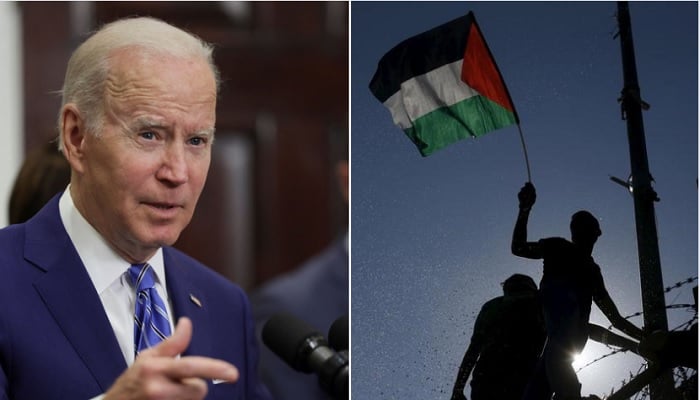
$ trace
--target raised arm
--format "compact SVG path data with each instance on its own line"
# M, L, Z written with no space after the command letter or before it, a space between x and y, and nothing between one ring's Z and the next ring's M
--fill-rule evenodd
M534 259L542 258L541 250L537 242L527 242L527 225L530 211L536 200L536 191L534 185L528 181L521 189L518 195L519 203L519 211L513 233L511 248L512 254L522 257Z

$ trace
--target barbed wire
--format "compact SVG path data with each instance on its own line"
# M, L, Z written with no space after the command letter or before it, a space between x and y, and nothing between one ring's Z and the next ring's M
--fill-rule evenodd
M678 367L673 369L674 381L677 382L687 382L697 376L697 371L693 372L690 372L691 369L684 367ZM650 395L649 388L650 387L646 386L641 390L633 395L632 400L647 400ZM629 380L622 380L621 387L629 382L646 369L647 364L643 364L638 370L636 374L630 373ZM609 394L610 396L614 393L616 389L612 388ZM682 385L676 388L682 388Z
M672 331L689 329L698 319L698 312L695 304L672 304L666 306L666 309L694 309L694 314L690 319L675 328L671 329ZM690 373L689 368L681 367L675 367L673 371L675 382L685 382L697 376L697 371ZM603 344L612 351L593 360L576 370L577 373L585 368L613 355L623 352L627 352L630 350L619 348L615 348L609 345ZM685 279L665 288L663 293L668 293L698 280L697 276ZM636 373L630 373L629 379L624 379L621 384L620 388L647 369L648 363L643 363L639 368ZM645 400L649 398L649 390L647 385L642 390L636 393L633 398L635 400ZM643 312L638 312L625 317L625 319L628 319L643 315ZM615 387L610 390L610 394L614 393ZM611 324L608 329L613 328Z
M687 280L680 281L673 285L666 288L665 288L664 292L667 293L684 285L687 284L691 283L698 280L698 279L697 275L696 277L692 277L685 279Z
M665 288L663 293L668 293L683 286L694 282L698 280L698 276L694 276L677 282L674 284ZM691 304L673 304L665 306L667 309L686 308L695 308L695 305ZM643 310L624 317L626 319L637 317L643 315ZM612 329L612 325L608 325L608 329ZM695 312L697 318L697 309Z
M601 360L616 354L629 351L628 349L615 348L609 345L605 344L604 345L613 351L597 358L576 370L577 373L583 369ZM692 282L696 281L699 277L689 277L670 286L665 289L665 293L672 291ZM679 326L673 329L673 331L689 327L698 317L697 310L693 317ZM666 306L666 309L695 308L695 305L691 304L672 304ZM643 312L639 312L626 316L625 319L629 319L634 317L643 315ZM614 326L609 325L607 329L610 330Z
M630 372L628 381L623 379L621 383L621 388L626 384L631 381L642 372L646 369L646 364L642 364L638 369L636 373L634 374ZM633 400L645 400L649 394L648 387L645 386L642 390L634 394ZM614 393L616 389L613 387L610 392L610 396Z
M597 362L614 355L622 352L626 352L629 350L620 348L614 348L606 344L603 344L610 349L612 349L612 351L597 358L591 361L585 365L577 369L576 374L585 368Z

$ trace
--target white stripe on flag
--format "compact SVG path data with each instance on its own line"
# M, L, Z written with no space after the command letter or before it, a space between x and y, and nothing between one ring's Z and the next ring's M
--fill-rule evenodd
M415 120L439 108L451 106L479 94L461 80L462 60L446 64L425 74L414 77L401 84L401 88L383 103L391 112L394 123L404 130L412 127Z

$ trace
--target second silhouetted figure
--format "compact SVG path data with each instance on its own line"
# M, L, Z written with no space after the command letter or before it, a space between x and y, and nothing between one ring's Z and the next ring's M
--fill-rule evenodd
M470 344L461 363L453 390L452 400L467 400L463 393L468 377L472 374L471 389L471 400L520 400L536 365L545 339L545 327L536 284L528 275L514 274L503 283L504 295L490 300L484 304L476 320Z

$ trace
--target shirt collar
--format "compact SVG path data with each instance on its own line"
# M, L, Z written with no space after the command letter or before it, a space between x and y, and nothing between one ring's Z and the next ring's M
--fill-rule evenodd
M96 290L100 295L105 290L129 268L131 264L118 255L108 244L105 240L88 222L76 208L72 199L69 185L62 195L59 201L59 209L60 217L68 235L72 242L90 277ZM162 248L159 248L152 258L147 261L152 267L156 275L156 279L164 288L166 286Z

